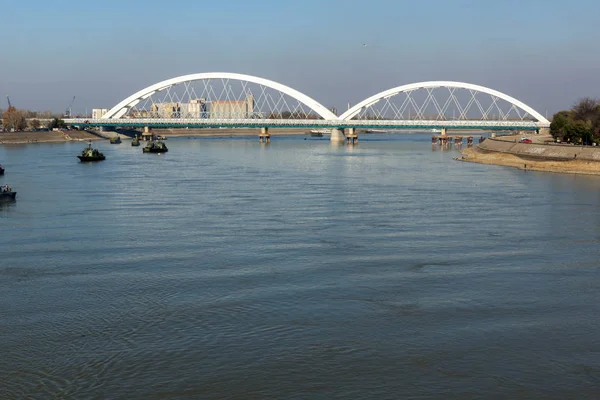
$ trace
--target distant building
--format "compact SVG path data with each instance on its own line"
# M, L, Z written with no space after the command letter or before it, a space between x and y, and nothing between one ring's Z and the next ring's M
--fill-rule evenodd
M181 104L181 112L183 118L208 118L208 114L207 103L205 98L198 98L196 99L190 100L190 103L185 103Z
M152 118L151 113L147 110L143 109L141 110L133 109L127 114L122 118Z
M251 118L254 113L254 97L250 93L245 100L234 101L226 100L218 100L210 102L210 119L244 119Z
M92 109L92 119L99 119L103 117L108 111L108 109Z
M150 110L150 118L181 118L181 112L182 110L180 104L176 102L169 102L167 103L155 103L151 105Z

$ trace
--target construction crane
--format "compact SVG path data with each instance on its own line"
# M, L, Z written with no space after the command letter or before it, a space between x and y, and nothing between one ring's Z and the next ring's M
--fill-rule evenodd
M70 103L65 112L64 117L69 118L71 118L72 114L72 106L75 100L76 96L73 96L71 103Z

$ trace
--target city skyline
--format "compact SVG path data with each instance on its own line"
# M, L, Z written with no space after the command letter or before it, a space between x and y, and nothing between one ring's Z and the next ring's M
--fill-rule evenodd
M5 27L12 35L3 43L6 58L0 71L1 108L6 108L5 94L19 108L63 112L75 95L73 114L81 114L94 108L110 108L130 94L153 83L184 74L200 72L237 72L275 80L307 94L324 105L342 110L382 90L408 83L432 80L453 80L483 85L518 98L549 117L555 112L569 107L582 96L596 97L600 79L596 74L600 45L596 40L598 29L592 22L600 7L593 1L577 0L567 4L551 1L506 1L501 4L480 4L474 1L404 1L392 3L376 0L368 3L353 1L307 1L300 4L275 4L265 1L252 2L228 1L217 4L199 4L189 1L180 2L177 9L164 7L163 3L134 1L124 4L109 0L101 7L66 0L52 6L37 0L27 3L5 5Z

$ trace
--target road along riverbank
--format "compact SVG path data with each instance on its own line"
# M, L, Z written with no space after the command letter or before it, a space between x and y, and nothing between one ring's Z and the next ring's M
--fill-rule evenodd
M458 160L462 161L513 167L525 170L531 170L564 173L594 175L600 175L600 148L595 146L582 146L542 143L542 140L537 140L532 143L522 143L507 137L502 138L488 138L483 142L470 148L463 150L462 155Z

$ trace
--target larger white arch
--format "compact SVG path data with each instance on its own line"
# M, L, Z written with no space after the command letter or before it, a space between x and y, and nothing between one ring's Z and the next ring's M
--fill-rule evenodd
M486 93L504 100L520 108L538 120L538 123L543 126L549 126L550 122L542 115L530 107L518 100L501 92L485 87L467 83L451 81L427 81L400 86L379 93L368 98L354 106L342 114L339 118L343 120L350 120L355 116L365 107L375 104L381 99L393 96L400 93L418 89L445 87L458 88L476 91Z
M338 117L317 101L298 91L289 87L273 81L253 76L234 73L215 72L211 73L199 73L180 76L163 81L147 87L139 91L128 97L109 110L101 119L117 119L123 116L129 109L137 104L142 100L147 98L159 91L169 88L170 86L186 82L210 79L227 79L245 81L265 86L286 94L309 107L323 118L327 120L337 120Z

